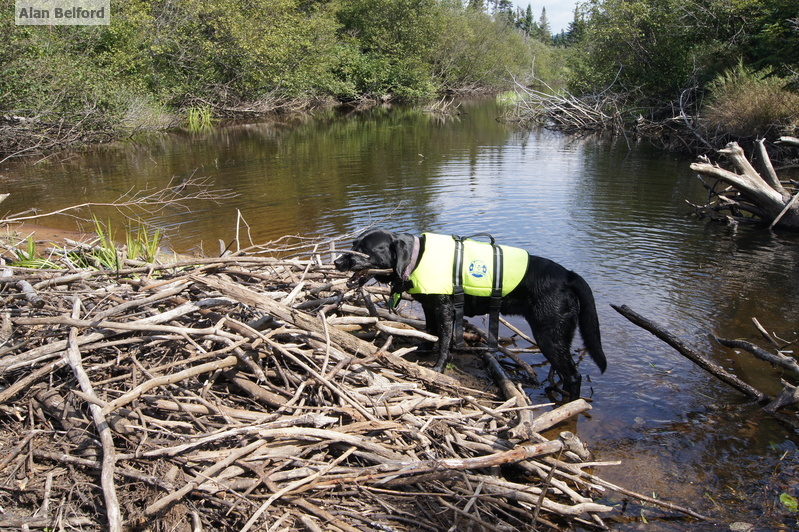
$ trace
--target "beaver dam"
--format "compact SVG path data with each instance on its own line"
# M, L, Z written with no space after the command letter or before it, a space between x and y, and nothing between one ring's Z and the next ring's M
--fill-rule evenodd
M599 529L640 516L641 504L665 518L706 519L694 512L614 486L601 478L603 468L621 465L597 461L573 433L559 430L558 425L591 409L584 399L557 406L532 404L517 381L530 370L503 353L484 353L484 379L468 377L455 368L441 375L405 358L421 344L424 328L407 302L396 315L383 310L387 290L377 285L360 292L348 289L346 274L334 271L332 244L295 239L221 257L148 264L120 260L117 268L77 267L77 255L92 251L85 246L52 254L45 270L5 266L0 359L0 529L102 530L468 530ZM479 359L479 335L472 334L472 358Z

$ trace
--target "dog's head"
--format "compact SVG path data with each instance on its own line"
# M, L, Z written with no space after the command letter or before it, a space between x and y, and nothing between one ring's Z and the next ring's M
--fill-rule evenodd
M344 253L334 261L337 270L355 272L348 283L350 287L362 285L372 278L376 278L379 282L390 284L400 280L402 272L410 260L414 236L402 233L396 233L380 229L372 229L359 236L353 243L351 251Z

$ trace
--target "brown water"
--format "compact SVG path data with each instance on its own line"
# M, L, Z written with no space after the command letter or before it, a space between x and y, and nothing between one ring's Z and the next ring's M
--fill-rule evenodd
M782 492L798 495L796 434L611 309L610 304L625 305L655 321L752 384L773 393L778 389L780 373L764 363L715 345L708 336L711 329L723 337L741 337L763 344L749 320L754 317L784 339L796 339L799 331L799 237L713 225L692 218L684 199L700 201L705 195L688 166L691 161L625 142L570 138L548 132L519 132L496 121L501 111L493 101L464 103L459 119L442 121L413 109L382 109L345 116L336 113L296 122L229 125L204 134L163 134L77 153L60 154L43 163L0 167L0 185L13 195L2 207L11 213L33 206L45 211L86 201L110 201L129 191L164 186L170 181L203 176L216 188L230 189L239 196L220 203L196 202L189 213L177 210L147 219L167 229L168 244L180 252L201 249L210 254L235 236L237 212L249 223L252 240L258 244L289 234L320 236L353 231L375 221L395 230L417 232L424 230L464 234L489 231L500 241L553 259L582 274L593 287L598 304L609 368L603 376L587 361L581 368L590 381L583 391L593 394L593 411L572 426L600 460L622 460L624 465L598 470L603 478L725 520L756 523L760 530L797 528L797 520L777 500ZM657 519L658 511L632 505L625 516L639 520L614 525L619 529L701 530L707 525ZM74 229L74 220L47 221ZM531 390L535 401L546 401L540 390Z

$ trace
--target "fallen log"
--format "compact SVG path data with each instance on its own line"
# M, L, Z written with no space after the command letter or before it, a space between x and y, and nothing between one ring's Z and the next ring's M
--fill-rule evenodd
M799 403L799 388L782 380L783 388L780 394L772 399L765 393L749 385L711 361L707 357L685 345L682 341L656 324L631 310L626 306L619 307L612 305L614 309L633 323L647 330L673 347L680 353L703 369L740 392L757 401L766 412L789 424L795 428L799 428L799 421L795 417L778 414L779 409ZM749 342L738 340L727 340L716 337L717 342L727 347L743 349L753 354L760 359L782 368L795 374L799 374L799 366L793 358L779 353L771 354Z
M620 306L610 305L619 313L633 323L643 328L667 343L674 348L681 354L717 378L749 397L758 401L764 400L766 395L744 382L684 343L678 338L653 322L638 314L625 305Z

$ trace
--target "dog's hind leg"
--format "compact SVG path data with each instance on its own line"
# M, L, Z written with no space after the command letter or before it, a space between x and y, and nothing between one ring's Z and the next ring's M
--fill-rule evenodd
M574 400L580 398L581 382L582 378L571 355L571 346L577 326L576 316L570 315L564 315L554 320L543 321L537 320L534 316L528 315L526 317L538 346L555 371L562 379L562 387L568 396L569 400Z

